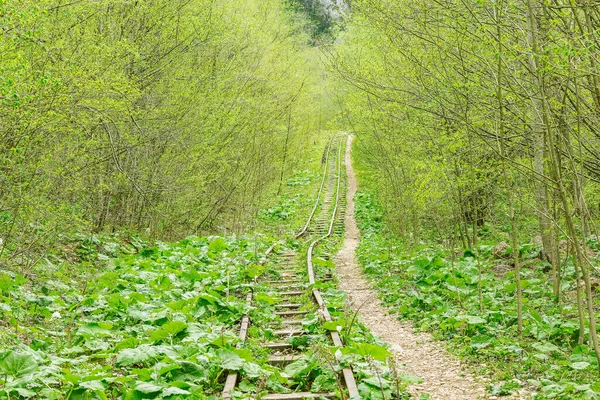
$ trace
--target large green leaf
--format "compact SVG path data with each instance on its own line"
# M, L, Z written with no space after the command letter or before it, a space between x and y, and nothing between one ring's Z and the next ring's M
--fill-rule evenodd
M481 335L477 336L471 337L470 346L475 349L483 349L491 345L492 343L493 338L489 336Z
M334 377L323 374L316 377L311 386L311 390L315 392L328 392L336 390L338 387L337 382Z
M150 336L150 340L154 342L169 339L174 337L178 334L183 331L187 328L187 323L180 321L171 321L161 326L158 330L157 328Z
M266 267L262 265L256 264L251 264L247 266L245 270L246 274L248 277L253 279L258 277L262 275L266 272Z
M141 363L149 360L157 356L158 352L151 346L146 345L142 345L136 348L127 348L122 350L117 354L116 361L117 365L124 366L132 365Z
M12 288L16 286L13 278L9 275L4 273L0 273L0 292L4 292L8 293Z
M243 365L243 369L246 376L250 377L254 377L254 378L262 376L264 373L263 369L258 364L251 362L245 362Z
M135 387L135 391L136 390L145 394L156 393L163 390L163 387L154 384L150 382L138 382Z
M293 378L298 378L302 377L311 371L314 367L307 361L309 360L302 358L304 359L297 360L293 362L286 366L284 371L288 375Z
M473 325L477 325L485 323L486 321L485 319L478 316L477 316L468 315L463 318L466 320L467 324Z
M411 374L405 373L406 374L401 374L400 377L401 381L408 383L419 384L423 382L423 379L422 379L417 376Z
M224 239L219 237L211 241L208 247L211 252L213 252L217 253L227 249L229 247L228 246Z
M88 336L110 336L111 332L112 324L107 322L91 322L79 327L77 331L77 335Z
M362 381L370 385L375 386L381 389L387 389L391 386L390 385L388 381L382 378L373 377L371 378L365 379Z
M216 352L219 359L221 368L231 370L239 370L243 367L245 360L236 353L230 350L220 349Z
M12 388L11 391L17 392L19 395L20 396L24 398L31 398L37 395L37 393L31 390L24 388Z
M323 328L328 330L335 331L340 331L345 328L349 326L352 322L350 319L350 321L344 318L339 318L332 321L330 321L323 323Z
M588 368L591 364L587 362L583 361L579 362L575 362L570 365L572 369L578 370L582 370Z
M379 361L385 361L392 354L385 348L377 345L366 343L356 343L354 344L343 348L342 351L345 354L354 353L352 354L357 354L363 357L369 357Z
M188 391L174 386L166 388L162 391L161 397L164 398L169 396L182 395L188 395L192 394Z
M15 378L19 378L34 373L38 365L33 356L34 355L13 351L9 351L0 361L0 375L7 375Z
M531 346L535 349L543 353L545 353L560 352L560 348L557 346L553 344L548 342L543 342L545 343L535 343Z

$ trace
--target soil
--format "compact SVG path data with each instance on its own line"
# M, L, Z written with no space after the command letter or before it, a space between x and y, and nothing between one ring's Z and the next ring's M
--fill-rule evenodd
M453 400L495 399L495 396L486 395L486 380L471 373L466 365L449 353L440 342L434 340L430 334L415 331L408 322L399 321L396 316L389 314L379 300L361 271L355 260L355 253L360 240L354 212L354 195L357 189L357 181L352 167L350 154L352 137L349 136L345 158L347 173L347 208L345 218L345 236L343 245L336 258L337 270L340 282L340 288L347 292L353 311L358 310L363 324L388 344L398 364L404 366L404 372L415 375L422 379L422 383L409 385L408 391L417 398L423 394L429 394L431 399ZM512 399L521 398L513 395Z

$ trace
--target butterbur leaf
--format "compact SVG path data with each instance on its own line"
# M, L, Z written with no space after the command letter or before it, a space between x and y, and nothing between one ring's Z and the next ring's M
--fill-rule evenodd
M311 389L314 392L326 392L333 391L337 389L337 384L336 380L332 377L323 374L316 377L312 384Z
M145 394L156 393L162 390L163 389L162 387L149 382L138 382L135 387L135 390Z
M534 310L530 310L529 312L532 317L536 322L540 324L543 323L542 317L541 316L538 312Z
M244 360L238 354L234 352L229 350L220 349L217 351L217 355L220 361L221 368L229 370L241 370L244 364Z
M116 345L115 346L115 351L116 351L128 348L132 348L136 347L139 343L138 339L134 337L130 337L124 340L123 340Z
M172 386L172 387L165 388L162 392L161 398L162 397L166 397L176 395L188 395L192 394L189 391Z
M84 345L87 349L94 351L101 351L108 350L110 347L109 343L98 340L87 340Z
M148 381L152 380L153 373L153 369L149 368L133 368L129 370L132 372L130 373L136 375L139 381Z
M263 371L261 367L257 364L252 362L245 362L243 365L243 369L245 373L246 376L251 377L258 377L262 375Z
M560 351L560 349L555 345L551 343L547 342L545 343L535 343L531 346L535 349L543 353L561 352Z
M323 323L323 328L333 331L339 331L349 325L349 323L346 319L342 318L331 321L330 321Z
M206 376L206 370L201 366L195 363L187 361L178 361L179 368L176 373L178 379L189 380L193 379L202 378ZM171 382L171 385L186 389L190 386L182 386L178 384L176 385L174 384L178 382Z
M335 268L335 263L334 263L330 260L326 260L322 258L318 257L316 258L314 258L313 261L314 265L319 267L328 268L332 269Z
M478 316L474 316L468 315L465 318L467 324L474 325L482 324L486 322L486 320Z
M171 321L161 326L158 330L153 331L149 339L154 342L163 340L171 338L183 331L187 328L187 323L180 321Z
M492 344L491 343L492 338L488 336L475 336L471 338L470 346L475 349L482 349L487 347Z
M596 357L590 349L588 348L581 349L582 346L577 346L569 358L569 361L573 364L583 362L588 363L595 366L597 365L597 361Z
M154 247L150 248L145 248L140 251L140 255L143 257L151 257L157 254L158 254L158 249L157 247Z
M358 389L361 399L378 400L388 399L392 397L392 392L388 389L382 389L376 386L363 382L358 385ZM355 397L351 398L355 400Z
M153 285L156 289L160 289L165 291L170 289L172 285L172 283L168 276L161 276L152 282Z
M372 378L364 379L363 382L373 386L375 386L382 389L386 389L390 387L389 383L387 380L383 379L379 379L375 377Z
M87 336L110 336L111 332L112 324L107 322L92 322L78 328L77 333L78 335Z
M116 363L119 365L124 366L142 363L156 356L157 354L156 350L150 346L143 345L136 348L130 348L120 351L117 355Z
M151 319L151 313L147 311L145 311L139 310L133 307L128 307L127 312L128 316L135 320L148 321L152 320Z
M388 350L380 346L367 343L356 343L351 346L345 347L341 350L345 354L351 353L360 355L364 357L370 357L374 359L379 361L383 361L387 359L391 354Z
M159 374L159 375L163 375L167 373L181 368L179 365L175 364L169 364L159 363L154 366L155 370L157 370Z
M240 349L234 349L233 351L246 361L250 362L253 361L253 356L251 350L246 348L242 348Z
M590 363L583 361L579 361L581 362L575 362L570 365L572 369L579 370L581 370L585 369L591 365Z
M213 240L212 240L209 245L208 247L211 252L213 252L217 253L227 249L228 245L227 244L223 238L217 238Z
M197 301L198 306L206 305L209 304L214 305L218 303L219 299L216 297L210 294L206 293L203 293L198 296L198 303Z
M298 360L291 363L285 367L284 372L289 376L293 378L300 378L306 375L313 370L314 366L308 360L303 358Z
M479 278L479 269L473 266L467 266L462 270L461 274L464 278L464 279L467 283L472 285L477 283Z
M443 267L445 264L443 258L438 255L437 255L430 261L430 265L437 268Z
M422 379L417 376L410 374L403 374L401 375L400 376L400 380L406 383L408 383L419 384L423 382L423 379Z
M267 388L272 391L279 393L288 393L292 391L284 385L289 381L280 374L276 372L269 375L267 379Z
M262 293L258 293L257 295L256 293L255 300L257 301L261 301L266 303L270 305L277 303L277 298L273 296L270 296L266 294Z
M83 353L86 351L83 347L79 346L75 346L71 347L63 349L63 353L66 354L70 355Z
M421 257L414 260L413 261L413 265L418 268L420 269L424 269L428 267L430 263L429 259L425 257Z
M20 396L25 398L29 398L33 397L37 395L37 393L28 389L22 388L14 388L10 390L17 392L19 395Z
M1 275L0 273L0 292L4 292L8 293L15 286L14 280L10 275L2 273Z
M253 279L258 277L262 275L266 272L266 267L262 265L255 264L251 264L246 267L246 274L248 277Z
M16 378L18 378L34 373L38 365L31 354L19 353L10 350L0 361L0 375L7 375Z

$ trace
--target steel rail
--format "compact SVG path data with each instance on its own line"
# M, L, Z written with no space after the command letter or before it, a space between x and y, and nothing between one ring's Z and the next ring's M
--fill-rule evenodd
M314 285L316 281L314 270L314 266L312 261L314 249L319 243L327 239L332 235L338 210L340 194L342 169L341 154L343 136L339 140L338 149L337 172L337 183L334 207L331 217L328 230L326 234L312 241L307 252L307 266L310 285ZM346 387L351 398L360 398L355 379L351 368L345 367L342 371ZM325 321L329 322L333 320L330 314L319 290L313 287L312 292L314 298L317 303ZM330 330L329 332L333 343L337 347L343 347L343 343L339 334L337 331Z
M239 375L237 371L230 371L227 376L222 394L222 398L225 400L230 400L232 397L232 393L236 386ZM246 341L248 330L250 326L250 318L248 314L244 314L240 323L240 331L238 335L243 344ZM265 260L273 251L277 245L281 243L281 241L277 241L270 246L265 252L264 257L258 264L264 264ZM249 292L246 297L246 305L250 307L253 299L253 292Z
M313 253L316 246L323 241L332 236L338 212L340 200L342 168L342 159L343 135L339 139L335 166L331 165L330 157L334 144L335 137L333 135L327 145L325 156L325 163L323 174L314 205L303 228L294 237L299 238L307 233L321 202L327 178L331 179L337 170L337 178L332 215L326 217L329 221L328 230L323 234L310 242L307 252L307 273L312 297L325 321L333 321L326 304L319 290L314 287L316 280L313 262ZM332 398L335 394L313 393L306 392L302 393L276 394L265 395L263 399L273 400L315 398L322 396ZM342 369L343 378L350 398L360 398L352 369L347 367ZM233 392L238 382L239 373L235 371L230 371L226 379L225 386L221 397L226 400L231 400ZM246 339L251 321L247 314L241 319L239 336L243 344ZM334 346L343 347L342 339L337 331L328 331ZM302 356L300 354L293 356L278 356L272 357L278 361L287 362ZM321 211L327 215L330 211L329 200L324 199ZM277 241L265 253L265 259L261 260L262 263L281 241ZM246 304L251 305L253 298L252 293L248 293L246 299ZM299 306L295 304L282 304L281 307ZM289 311L290 316L304 311ZM265 281L265 283L273 282L272 285L277 285L278 281ZM331 182L328 186L328 193L330 193ZM302 293L300 292L287 292L291 293Z
M319 190L318 190L314 206L313 206L312 210L307 219L307 221L303 228L298 232L296 233L295 238L299 238L304 235L307 231L319 205L321 196L329 169L328 162L334 137L332 136L329 141L327 146L326 153L326 158L324 163L324 167L323 174Z

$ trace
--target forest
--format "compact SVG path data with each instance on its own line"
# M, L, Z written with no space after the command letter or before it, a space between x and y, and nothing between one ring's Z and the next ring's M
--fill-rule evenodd
M145 398L252 399L600 399L600 343L598 335L600 287L600 3L590 0L128 0L0 0L0 395L0 399L141 399ZM425 372L410 363L420 357L396 350L404 344L384 340L350 291L343 261L347 242L355 239L351 224L357 224L360 242L349 256L364 281L359 287L381 301L381 311L410 326L401 339L418 344L423 332L464 371L452 379L460 390L471 375L482 392L441 392L435 358Z

